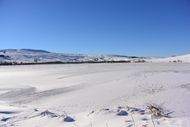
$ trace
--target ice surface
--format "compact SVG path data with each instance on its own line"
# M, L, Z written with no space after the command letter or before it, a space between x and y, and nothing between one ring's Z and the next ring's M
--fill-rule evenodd
M190 127L190 110L189 106L190 88L190 64L186 63L146 63L134 64L121 63L119 64L80 64L74 65L70 64L62 65L38 65L16 66L0 66L0 126L37 127L71 127L75 126L82 127L116 127L134 127L153 127L155 123L156 127ZM160 105L165 113L170 115L167 117L152 118L152 114L146 107L151 104ZM63 122L67 115L75 121L70 122ZM125 111L129 114L118 116L117 114L121 111ZM49 117L47 117L52 115L57 117ZM45 117L39 114L45 114Z

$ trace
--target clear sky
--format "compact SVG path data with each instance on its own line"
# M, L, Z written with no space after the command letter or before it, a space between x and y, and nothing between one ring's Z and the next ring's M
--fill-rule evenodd
M152 56L166 56L190 53L190 0L0 0L0 49L15 48L23 48L42 49L57 52L75 53L94 54L121 54L125 55Z

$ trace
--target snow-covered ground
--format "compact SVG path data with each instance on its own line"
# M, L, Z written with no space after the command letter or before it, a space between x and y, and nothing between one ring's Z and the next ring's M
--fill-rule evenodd
M121 63L123 64L89 64L49 65L38 65L16 66L0 66L0 127L76 127L147 127L190 127L190 110L189 106L190 102L190 64L180 63L155 63L127 64ZM157 118L147 106L161 107L162 115Z

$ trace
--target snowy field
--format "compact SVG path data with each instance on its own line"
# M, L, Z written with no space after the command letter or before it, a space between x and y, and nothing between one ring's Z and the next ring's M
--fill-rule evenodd
M153 63L127 64L121 63L123 64L76 64L54 65L1 66L0 67L0 127L190 127L190 64L180 63Z

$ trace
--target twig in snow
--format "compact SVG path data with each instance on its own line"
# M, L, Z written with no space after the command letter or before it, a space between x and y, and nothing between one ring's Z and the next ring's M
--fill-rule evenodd
M136 126L135 121L132 115L133 114L130 115L134 124L134 126Z
M152 114L151 116L151 120L153 124L154 127L155 127L155 123L154 122Z

